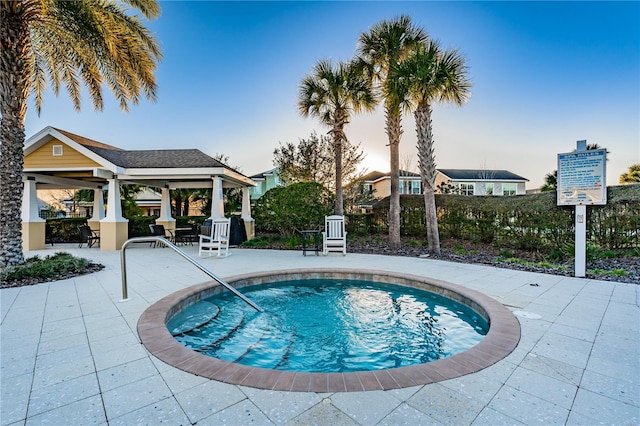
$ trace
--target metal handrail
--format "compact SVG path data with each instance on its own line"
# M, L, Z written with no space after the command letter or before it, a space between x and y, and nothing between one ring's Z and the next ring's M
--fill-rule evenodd
M246 303L259 312L264 312L264 310L238 291L232 286L210 271L197 261L185 252L170 242L164 237L157 236L155 237L139 237L131 238L125 241L121 249L122 286L122 291L123 299L120 301L125 301L129 300L128 296L126 266L126 257L125 252L129 243L140 242L160 242L173 250L199 269L225 287L235 295L242 299Z

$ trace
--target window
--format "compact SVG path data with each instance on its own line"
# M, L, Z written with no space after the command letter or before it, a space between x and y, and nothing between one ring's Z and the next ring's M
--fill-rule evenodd
M516 195L516 192L517 184L513 183L504 183L503 186L503 195L507 196L511 196Z
M52 155L55 156L62 156L63 154L63 146L61 145L53 145L52 150Z
M365 183L367 184L363 184L363 193L366 194L372 194L373 192L373 185L371 184Z
M421 186L421 181L413 181L412 184L413 184L412 193L418 195L422 193Z
M256 186L252 188L254 194L262 194L262 182L259 182Z
M422 193L421 188L421 181L417 180L410 181L406 180L401 180L400 185L400 194L420 194Z
M488 195L493 195L494 193L494 184L492 183L486 183L485 186L485 194Z
M459 186L460 191L461 195L474 195L474 184L472 183L463 183L459 184Z

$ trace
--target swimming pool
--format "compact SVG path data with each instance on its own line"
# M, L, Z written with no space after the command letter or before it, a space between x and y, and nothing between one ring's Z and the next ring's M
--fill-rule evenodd
M483 321L489 326L486 336L471 348L447 357L429 362L425 359L418 359L418 363L392 363L387 359L383 362L382 369L366 371L347 369L335 372L319 372L307 369L279 370L272 365L261 367L251 366L208 356L179 344L168 330L167 324L186 307L197 304L212 296L219 296L224 292L221 287L212 283L205 283L177 292L162 299L144 312L138 323L138 330L142 342L151 353L165 362L183 370L219 381L266 389L323 392L356 391L380 389L392 389L435 382L471 373L491 365L510 353L518 343L520 334L519 323L508 309L489 297L471 290L438 280L405 274L392 274L380 271L342 270L288 270L262 273L231 277L226 280L247 295L245 287L298 280L336 279L342 281L363 280L378 283L394 283L403 287L409 294L415 289L425 290L454 301L468 308L477 319L483 319L475 327Z
M168 329L180 343L198 352L227 361L257 367L291 371L329 373L379 370L418 364L450 356L472 347L482 339L488 330L488 324L481 316L463 304L429 292L409 287L358 280L322 279L307 279L273 283L245 288L243 294L264 309L264 313L257 312L229 291L207 298L187 307L167 323Z

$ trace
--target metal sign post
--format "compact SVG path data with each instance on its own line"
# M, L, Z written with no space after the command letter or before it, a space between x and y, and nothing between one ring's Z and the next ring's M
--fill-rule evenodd
M586 277L586 239L587 205L606 205L606 149L587 151L586 140L579 140L577 144L577 150L572 153L558 154L557 205L575 205L575 277Z

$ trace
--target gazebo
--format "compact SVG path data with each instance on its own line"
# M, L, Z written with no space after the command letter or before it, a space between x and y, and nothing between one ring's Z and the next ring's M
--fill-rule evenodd
M224 217L223 188L242 188L242 215L249 240L255 235L255 227L250 208L249 188L256 185L250 178L196 149L142 150L126 150L83 137L58 128L46 127L26 141L24 149L22 224L23 246L24 250L39 250L45 247L45 221L39 217L37 202L37 190L69 188L94 189L94 201L93 216L87 220L92 229L100 231L100 246L102 250L119 250L128 237L128 220L122 216L120 197L120 184L136 184L160 188L162 194L160 215L156 222L168 229L175 229L175 219L172 217L169 190L177 188L212 188L212 218ZM103 193L107 190L107 206L105 215Z

